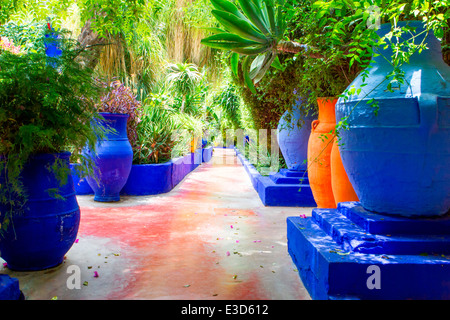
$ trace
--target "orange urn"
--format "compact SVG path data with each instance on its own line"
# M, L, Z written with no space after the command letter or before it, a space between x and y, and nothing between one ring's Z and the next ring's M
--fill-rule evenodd
M336 206L339 202L355 201L359 201L358 197L355 192L353 187L350 182L342 162L339 149L337 138L336 137L332 147L330 159L331 159L331 181L334 198Z
M318 208L336 208L336 203L333 195L331 173L331 153L333 145L333 139L336 122L335 117L335 105L338 98L331 97L317 98L319 112L318 119L313 121L311 132L308 143L308 174L310 186Z

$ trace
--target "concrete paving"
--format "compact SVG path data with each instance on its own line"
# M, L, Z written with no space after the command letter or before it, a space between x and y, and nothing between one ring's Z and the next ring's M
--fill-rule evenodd
M210 163L204 163L192 172L171 192L155 196L123 197L118 203L101 203L93 201L93 196L77 196L81 210L81 221L77 241L66 255L65 263L50 269L32 272L15 272L0 264L0 273L5 273L19 279L21 289L28 300L113 300L139 299L190 300L311 300L287 251L286 218L290 216L311 215L312 208L266 207L262 204L244 169L231 149L215 149L213 158Z

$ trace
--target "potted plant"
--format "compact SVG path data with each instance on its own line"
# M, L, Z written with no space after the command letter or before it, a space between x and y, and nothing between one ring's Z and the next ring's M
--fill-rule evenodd
M401 8L400 12L395 4L380 5L380 26L363 34L371 43L372 62L349 86L336 105L337 119L350 130L341 130L340 134L344 147L341 151L343 164L364 208L371 211L406 216L433 216L444 215L450 208L450 200L448 196L450 192L450 170L447 164L450 160L448 132L450 91L448 85L450 81L450 67L444 62L440 43L435 34L442 38L444 30L448 30L448 7L443 3L437 2L431 7L412 1Z
M140 120L140 103L136 98L131 89L125 86L118 79L106 84L107 93L101 97L98 107L99 114L103 119L97 121L96 125L100 125L104 129L105 137L98 140L95 148L86 148L84 152L95 164L95 169L93 175L87 177L87 181L94 192L94 201L105 202L113 202L120 201L120 192L126 183L131 170L133 159L133 151L131 145L137 139L136 126Z
M92 71L80 66L76 58L85 53L72 41L66 39L63 32L58 32L60 46L63 50L57 61L58 69L53 68L51 62L57 62L45 54L45 35L50 30L44 30L41 37L37 37L31 47L24 47L19 50L11 50L3 45L0 49L0 147L0 251L9 268L17 270L39 270L55 266L62 262L65 254L69 250L76 238L80 219L80 211L75 194L69 167L70 152L66 150L73 150L73 157L83 157L76 151L86 144L93 146L97 136L102 134L97 127L90 125L91 120L97 116L94 100L102 89L92 81Z
M174 118L173 114L168 110L164 108L165 101L159 96L152 94L143 103L143 109L137 129L137 138L132 146L134 155L132 168L127 182L122 190L122 194L133 195L147 195L164 193L169 191L173 188L172 179L172 151L178 142L175 136L176 131L182 126Z

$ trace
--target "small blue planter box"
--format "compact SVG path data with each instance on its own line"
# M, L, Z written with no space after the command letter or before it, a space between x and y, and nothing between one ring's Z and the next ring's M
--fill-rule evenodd
M136 196L160 194L168 192L181 182L185 177L188 174L196 168L202 163L202 149L198 149L193 153L177 158L165 163L159 164L133 165L127 181L120 193L122 195L131 195ZM78 164L71 164L72 175L75 189L77 195L88 195L95 194L85 179L80 180L75 169Z
M312 218L288 217L287 225L288 251L297 267L302 281L313 299L323 300L330 299L384 299L395 300L418 299L450 299L450 215L438 218L404 218L377 214L364 210L359 202L345 202L339 204L337 209L313 209ZM375 269L378 270L378 287L370 286L374 283ZM417 228L420 224L424 228Z
M213 153L213 147L211 146L202 149L202 162L209 162L211 160Z
M4 274L0 274L0 300L22 300L23 296L19 288L19 283L18 279L10 277L9 275Z
M77 173L76 168L80 164L70 164L71 172L74 184L75 191L77 195L87 195L94 194L93 190L92 189L88 183L85 178L81 179L79 177Z
M266 206L276 206L299 207L315 207L317 206L310 187L307 176L304 172L287 170L281 169L280 172L272 174L268 176L262 176L250 162L236 149L237 156L243 165L251 180L253 186L257 192L262 202Z
M172 183L172 162L170 161L166 163L157 164L133 165L129 176L127 182L121 191L121 194L126 195L151 195L169 192L173 188Z

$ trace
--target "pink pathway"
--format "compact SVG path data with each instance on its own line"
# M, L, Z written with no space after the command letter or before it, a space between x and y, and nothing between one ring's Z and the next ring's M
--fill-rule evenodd
M286 240L286 217L311 213L311 208L297 208L263 207L243 167L230 149L215 149L213 160L209 163L203 164L191 173L171 192L157 196L135 197L123 197L119 203L98 203L93 201L93 196L78 196L82 216L78 240L67 254L64 264L51 269L37 272L16 272L0 267L0 272L8 273L19 279L23 291L28 299L129 299L204 300L209 299L232 300L248 299L252 300L269 299L285 300L298 299L310 299L287 252ZM67 283L73 281L73 268L80 270L81 288L70 289Z

